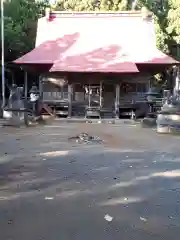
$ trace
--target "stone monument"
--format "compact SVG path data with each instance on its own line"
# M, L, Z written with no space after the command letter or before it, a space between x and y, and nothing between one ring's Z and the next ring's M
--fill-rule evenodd
M24 102L22 98L23 91L23 87L17 87L17 85L15 84L13 84L10 90L10 94L7 106L7 108L6 108L9 113L8 125L18 126L24 122L24 110L23 112L24 106Z

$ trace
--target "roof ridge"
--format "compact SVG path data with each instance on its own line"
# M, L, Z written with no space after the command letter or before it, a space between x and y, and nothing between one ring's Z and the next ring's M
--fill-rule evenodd
M114 12L116 11L100 12L78 12L74 11L70 12L64 11L51 11L50 9L49 14L49 16L56 16L54 17L63 16L81 16L92 17L101 16L99 17L108 16L121 16L138 17L142 16L142 15L141 11L122 11Z
M124 11L58 11L50 10L50 13L55 14L77 14L81 15L84 14L82 15L90 14L94 15L95 14L101 15L106 14L141 14L141 11L134 10Z
M110 16L114 17L112 16L133 17L142 17L142 12L140 11L133 11L135 10L129 11L108 11L104 12L98 11L90 11L86 12L82 11L81 12L75 11L54 11L50 9L47 9L46 14L46 16L51 18L52 17L60 17L64 16L69 17L83 17L81 16L90 17L99 17Z

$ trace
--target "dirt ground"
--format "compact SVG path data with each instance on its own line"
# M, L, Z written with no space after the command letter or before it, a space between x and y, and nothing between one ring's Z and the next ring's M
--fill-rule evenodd
M85 240L107 240L111 239L132 240L160 240L179 239L180 229L180 184L179 180L180 174L180 152L179 148L180 136L159 135L151 129L142 129L140 125L122 124L98 124L76 123L64 123L55 121L49 125L18 129L9 127L0 128L0 239L7 240L60 240ZM83 132L100 137L104 141L100 143L81 144L69 139Z

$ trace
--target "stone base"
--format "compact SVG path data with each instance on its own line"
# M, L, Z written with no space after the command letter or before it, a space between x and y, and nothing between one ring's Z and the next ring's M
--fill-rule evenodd
M166 126L162 125L157 125L157 131L156 129L157 133L166 133L164 134L170 133L170 129L169 126L164 125Z
M14 116L10 118L5 120L6 122L2 125L5 126L20 127L22 126L31 127L39 125L43 125L51 123L54 118L52 117L41 116L32 118L30 117L29 116L27 122L25 122L24 118L20 118L19 116L12 115Z
M176 134L179 135L180 133L180 128L178 127L170 127L170 132L171 134L175 134L176 136Z
M178 114L174 114L162 113L164 114L160 113L162 114L158 114L157 119L157 132L160 133L165 133L180 134L180 115Z
M24 125L24 120L20 119L18 116L14 116L10 118L9 118L5 124L3 125L6 126L10 126L19 127L23 125Z
M159 124L157 126L157 133L161 133L170 134L168 133L173 134L180 134L180 125L169 125L171 124L167 125L163 125Z

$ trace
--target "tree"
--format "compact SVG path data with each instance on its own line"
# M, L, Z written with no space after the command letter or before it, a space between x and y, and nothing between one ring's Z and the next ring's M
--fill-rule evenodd
M77 11L120 11L129 9L129 2L131 2L132 1L124 0L98 0L79 0L75 1L71 0L57 0L55 5L53 6L55 10L60 10L60 11L64 10L68 11L72 10Z
M180 44L180 17L179 19L180 13L180 0L155 0L157 1L149 0L139 0L137 7L140 7L144 6L150 11L154 14L156 30L157 46L160 49L164 52L172 55L175 57L180 59L180 55L177 50L178 50L177 45Z
M36 30L37 20L44 11L48 4L46 0L42 1L30 0L6 0L4 3L4 24L5 46L5 61L11 61L31 50L34 47L35 43Z
M180 10L180 0L169 0L169 9L167 17L167 21L168 25L166 29L166 30L170 37L172 41L178 44L179 47L180 43ZM177 58L180 59L180 52L178 47L177 50Z

